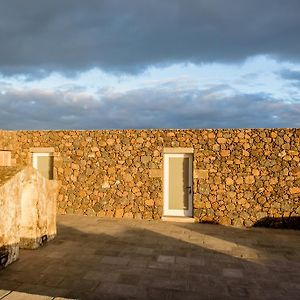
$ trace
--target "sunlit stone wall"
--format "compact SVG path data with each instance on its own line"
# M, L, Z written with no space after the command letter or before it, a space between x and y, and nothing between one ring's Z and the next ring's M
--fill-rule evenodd
M243 225L250 226L260 219L267 217L287 217L300 215L300 154L300 129L255 129L251 130L108 130L86 131L16 131L11 154L17 165L31 165L30 147L54 147L54 176L61 184L58 199L58 213L63 214L95 215L121 218L154 219L161 219L163 208L163 148L168 147L186 147L194 149L193 171L194 175L194 217L199 221L211 221L222 224Z

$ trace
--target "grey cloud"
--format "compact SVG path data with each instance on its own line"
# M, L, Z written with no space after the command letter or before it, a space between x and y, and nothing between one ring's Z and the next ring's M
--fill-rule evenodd
M23 91L9 90L7 89L5 94L0 95L0 128L17 129L45 129L68 128L73 128L77 126L73 122L86 117L85 112L94 108L97 104L91 96L80 94L71 94L59 92L45 92L38 90Z
M241 128L300 127L300 104L296 102L292 105L263 94L249 95L221 96L223 85L203 91L195 90L180 90L142 89L124 93L113 93L108 91L98 98L84 93L48 93L38 90L20 92L13 90L8 90L6 94L0 96L0 128L5 129L102 129L143 128Z
M300 71L295 71L287 69L285 69L280 72L280 76L284 79L291 80L300 81Z
M299 16L300 4L299 0L253 0L249 1L233 0L150 0L129 0L125 1L109 0L91 0L87 1L75 0L51 0L46 1L34 0L0 0L0 72L6 74L29 73L33 76L42 76L50 71L60 71L70 74L96 66L112 72L138 72L150 65L162 65L177 62L192 62L196 63L217 61L228 62L239 61L253 55L264 54L274 55L279 58L300 61L300 20Z

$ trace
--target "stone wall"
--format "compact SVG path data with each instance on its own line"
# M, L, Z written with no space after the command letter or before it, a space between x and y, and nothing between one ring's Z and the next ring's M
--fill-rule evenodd
M17 143L16 138L17 132L15 131L8 131L0 130L0 150L12 150L12 149L16 144Z
M12 154L18 165L31 164L31 147L54 147L54 176L61 184L58 199L58 213L63 214L77 214L144 219L158 219L162 217L163 201L163 149L167 147L188 147L194 150L193 166L194 170L194 217L200 221L209 221L225 224L250 226L264 217L287 217L300 215L300 154L300 129L255 129L251 130L119 130L79 131L14 131L15 137Z

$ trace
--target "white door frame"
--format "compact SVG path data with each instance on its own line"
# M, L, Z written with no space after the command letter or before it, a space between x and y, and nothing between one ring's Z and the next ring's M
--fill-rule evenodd
M32 163L34 168L38 170L38 157L41 156L53 156L53 154L48 152L33 152L32 155Z
M193 163L193 154L164 154L164 203L163 212L164 216L181 216L192 217L193 211L193 169L192 171ZM189 197L188 201L189 205L189 209L185 210L169 209L169 158L172 158L170 157L185 158L189 158L189 185L191 188L191 193L189 193Z

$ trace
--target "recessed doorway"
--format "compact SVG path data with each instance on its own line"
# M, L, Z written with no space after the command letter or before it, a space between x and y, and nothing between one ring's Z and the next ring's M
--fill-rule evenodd
M32 157L33 167L39 171L44 177L50 180L54 179L53 178L53 154L51 153L40 153L34 152Z
M192 217L193 207L193 180L192 176L193 154L164 154L164 216L181 216Z

